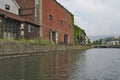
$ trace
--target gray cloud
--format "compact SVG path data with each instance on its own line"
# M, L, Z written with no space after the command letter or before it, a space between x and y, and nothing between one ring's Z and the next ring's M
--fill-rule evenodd
M120 0L56 0L59 2L63 5L71 12L74 14L75 18L75 24L79 25L81 28L85 29L86 33L89 35L99 35L116 34L120 34Z

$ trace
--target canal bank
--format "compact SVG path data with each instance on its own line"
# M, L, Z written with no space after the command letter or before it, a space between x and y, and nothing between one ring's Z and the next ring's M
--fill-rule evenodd
M52 52L67 51L82 50L89 48L88 47L84 47L79 45L75 46L77 45L66 45L68 46L64 45L42 45L33 43L19 42L11 42L3 41L1 42L0 43L0 56L12 56L27 55L31 55L43 53Z

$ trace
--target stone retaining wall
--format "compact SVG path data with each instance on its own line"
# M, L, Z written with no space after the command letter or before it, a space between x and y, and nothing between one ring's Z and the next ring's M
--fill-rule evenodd
M49 52L60 51L75 50L82 50L86 48L79 46L72 46L58 45L45 46L36 44L28 43L14 42L0 42L0 56L13 55L21 55L26 54L41 53Z

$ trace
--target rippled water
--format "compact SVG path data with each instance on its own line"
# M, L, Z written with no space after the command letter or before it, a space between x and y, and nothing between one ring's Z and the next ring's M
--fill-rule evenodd
M75 69L77 69L73 71L75 71L74 78L73 80L120 80L120 49L94 49L86 51L81 54L80 53L77 57L79 58L76 60Z
M11 58L0 59L0 80L120 80L120 49L109 49L105 48L107 49L92 49L80 52L79 51L73 52L67 52L51 53L43 54L35 56L31 56Z

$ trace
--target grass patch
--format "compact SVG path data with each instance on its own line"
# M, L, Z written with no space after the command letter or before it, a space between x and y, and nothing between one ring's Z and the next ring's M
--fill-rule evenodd
M49 41L40 39L41 40L34 40L35 45L36 44L45 45L49 45L53 44Z
M14 42L27 43L37 44L42 45L51 45L52 43L50 41L41 39L36 40L32 40L20 39L17 40L13 39L0 39L0 42Z

